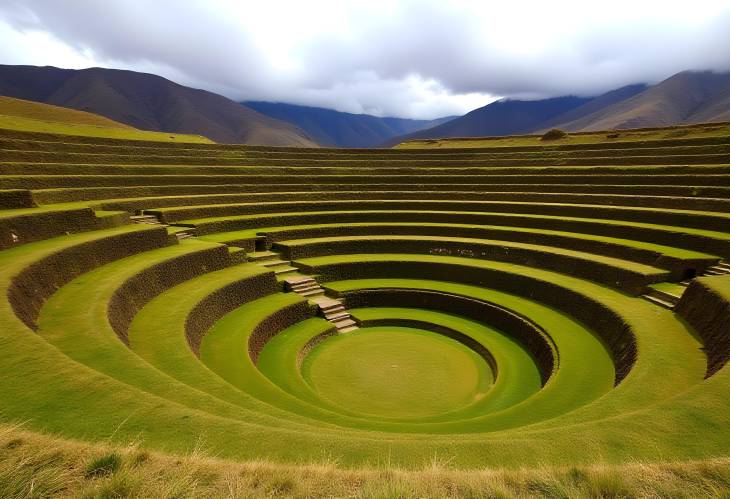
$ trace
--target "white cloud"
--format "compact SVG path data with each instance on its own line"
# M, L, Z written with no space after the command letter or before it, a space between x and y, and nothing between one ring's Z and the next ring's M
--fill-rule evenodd
M334 108L343 111L426 118L465 112L501 96L533 98L568 94L593 95L636 81L653 83L684 69L730 70L730 0L696 0L691 3L666 0L591 2L585 0L488 2L472 0L330 1L290 1L260 2L229 0L126 0L118 3L93 0L4 0L0 5L0 63L48 64L75 68L96 65L154 72L184 84L212 90L237 99L275 100Z

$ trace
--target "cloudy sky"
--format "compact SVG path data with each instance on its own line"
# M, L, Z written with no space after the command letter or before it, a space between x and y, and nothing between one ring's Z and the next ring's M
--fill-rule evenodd
M443 0L362 1L128 0L0 0L0 63L46 65L73 68L96 66L131 69L159 74L180 83L218 92L237 100L266 100L297 103L379 115L426 118L464 113L500 97L536 98L569 94L594 95L632 82L654 83L685 69L730 71L730 0L617 0L493 1Z

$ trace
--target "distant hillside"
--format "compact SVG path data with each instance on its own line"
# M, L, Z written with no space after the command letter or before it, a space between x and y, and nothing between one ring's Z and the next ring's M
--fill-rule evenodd
M124 129L132 130L134 127L124 124L96 114L32 101L2 96L0 96L0 115L18 117L53 122Z
M577 119L564 119L556 125L570 131L586 131L663 126L708 122L730 121L730 73L721 74L709 72L682 72L633 96Z
M386 145L394 145L404 140L453 137L490 136L508 135L524 133L540 128L544 124L563 114L575 109L589 102L591 98L582 98L569 96L535 101L503 100L494 102L470 112L461 117L435 127L423 130L390 140Z
M0 95L41 102L94 113L143 130L202 135L218 142L289 146L316 146L303 131L288 123L273 119L217 94L180 85L155 75L128 71L98 68L71 70L47 67L0 65Z
M348 113L322 108L280 103L262 102L244 102L245 105L263 114L295 125L305 131L314 141L323 146L346 147L377 147L388 139L438 125L456 117L441 118L436 120L418 120L386 117L382 118L370 115Z
M190 143L213 143L210 139L198 135L182 134L175 134L167 132L142 131L135 128L92 113L41 103L8 97L0 96L0 129L33 132L120 139Z
M644 84L634 84L617 89L591 99L586 103L541 124L540 127L530 131L543 131L555 127L564 128L566 122L583 119L584 117L593 115L600 112L606 108L630 98L646 90L648 86Z
M572 131L590 131L647 127L656 127L708 122L730 121L730 73L721 74L710 72L681 72L652 87L640 84L627 86L593 98L563 97L532 101L497 101L442 125L392 139L389 146L405 140L457 137L480 137L535 133L554 127Z

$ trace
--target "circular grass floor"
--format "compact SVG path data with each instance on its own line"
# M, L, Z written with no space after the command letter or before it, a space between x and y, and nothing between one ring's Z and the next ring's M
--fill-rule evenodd
M331 337L314 348L305 359L302 366L303 376L320 397L346 410L366 415L397 418L416 418L436 415L455 410L476 402L487 393L493 382L491 369L480 355L458 341L430 331L413 328L388 326L362 328L351 333Z

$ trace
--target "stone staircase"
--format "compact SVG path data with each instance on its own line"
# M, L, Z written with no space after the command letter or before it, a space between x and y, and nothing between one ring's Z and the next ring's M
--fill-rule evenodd
M730 274L730 264L722 261L715 265L706 269L701 275L704 276L708 276L725 275Z
M305 276L295 276L295 277L284 278L285 288L288 291L294 292L302 296L312 300L316 297L324 295L325 291L313 277Z
M139 215L134 215L130 216L130 220L134 223L144 224L163 225L160 221L157 216L146 214Z
M195 229L191 228L187 228L189 229L186 229L175 232L175 235L178 240L182 240L194 237L195 235Z
M130 221L133 223L153 225L159 225L165 227L170 227L170 225L161 223L157 216L149 214L142 214L140 215L136 215L130 216ZM178 241L190 238L195 236L195 229L191 227L185 227L187 228L173 232Z
M681 293L676 294L651 288L650 291L641 296L651 302L671 310L674 308L681 298ZM709 276L727 275L730 274L730 264L723 261L721 261L716 264L706 269L699 275L700 277ZM691 278L680 282L681 286L688 287L692 280Z
M672 310L680 300L681 295L677 295L673 294L663 291L655 289L651 289L651 290L642 296L647 300L653 303L668 309Z
M314 278L309 276L293 276L284 280L286 290L297 293L317 305L319 314L327 320L336 326L338 333L346 333L354 330L358 328L357 322L354 320L341 301L326 296L324 290Z
M290 260L282 260L279 253L271 251L261 251L257 252L248 253L247 258L249 262L262 266L274 271L277 276L297 272L297 268L292 266Z

